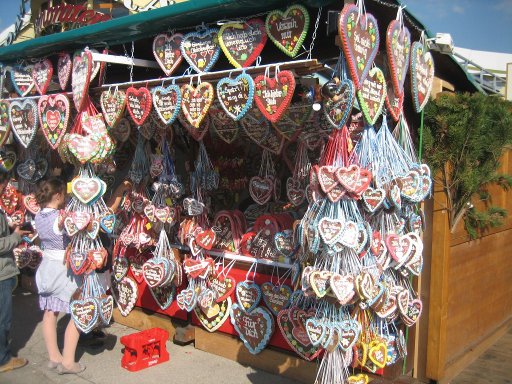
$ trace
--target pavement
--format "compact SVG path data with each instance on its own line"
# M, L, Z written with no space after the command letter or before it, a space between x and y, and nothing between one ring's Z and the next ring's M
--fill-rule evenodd
M0 384L132 384L165 383L179 384L218 383L288 384L297 383L292 380L249 367L244 366L236 362L195 349L193 345L181 346L168 342L167 349L170 355L170 361L136 372L130 372L121 367L121 362L123 345L119 341L122 336L136 332L135 330L116 323L105 329L107 334L103 346L79 345L76 358L88 367L85 371L77 375L58 375L56 371L47 368L47 355L42 333L42 313L39 308L37 295L19 288L14 291L13 318L13 325L11 334L13 354L29 359L29 364L23 368L0 374ZM70 316L60 316L58 323L58 343L62 346L64 331Z

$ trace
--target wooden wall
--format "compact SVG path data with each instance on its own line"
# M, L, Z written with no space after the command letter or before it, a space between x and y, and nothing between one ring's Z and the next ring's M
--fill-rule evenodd
M481 354L512 326L512 191L506 192L496 186L491 188L492 204L504 207L510 213L503 226L491 230L478 240L470 241L463 227L463 221L451 234L449 226L444 192L437 187L434 194L431 267L429 279L430 284L426 362L426 377L442 383L448 382ZM501 164L501 173L512 173L512 150L506 149ZM484 202L474 201L476 207Z

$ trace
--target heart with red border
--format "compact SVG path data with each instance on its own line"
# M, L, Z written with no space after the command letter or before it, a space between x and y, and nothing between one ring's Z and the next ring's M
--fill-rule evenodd
M181 44L181 49L182 55L192 68L197 72L206 72L210 70L216 62L220 54L220 47L218 43L218 29L205 29L207 30L196 32L192 32L185 35Z
M152 105L152 99L150 91L145 87L135 88L130 86L126 91L126 99L127 109L130 115L137 126L142 126L145 121L149 115L151 111Z
M102 92L100 98L100 105L104 119L109 128L116 126L119 121L122 117L124 113L126 106L126 93L122 90L117 90L112 93L108 90Z
M225 110L221 108L220 103L215 101L210 108L208 113L210 117L212 126L216 134L226 143L230 144L236 140L238 136L240 128L238 122L234 120L227 114Z
M409 56L411 48L411 36L408 28L397 20L392 20L387 28L386 37L386 51L391 74L392 84L395 92L399 93L399 94L403 92L404 84L409 65Z
M65 90L71 74L72 66L72 61L70 55L67 53L60 53L57 64L57 72L59 83L61 90Z
M193 127L198 128L205 117L213 101L214 93L213 86L208 82L201 82L195 89L191 84L186 84L181 87L182 95L182 108L184 116Z
M290 316L293 311L293 308L283 310L278 314L277 321L282 334L290 347L301 357L308 361L312 361L321 353L322 349L317 347L312 344L307 334L305 324L308 318L307 316L299 317L299 325L295 325ZM304 330L305 338L301 336L298 340L296 336L303 333L298 331L295 329Z
M127 276L125 276L121 281L114 285L118 295L115 296L119 311L124 316L128 316L128 315L134 307L137 300L138 294L138 288L137 284L135 280Z
M93 63L92 55L90 51L87 50L83 52L76 52L73 57L71 80L74 104L77 112L81 112L87 99L88 91L91 79L91 75Z
M30 194L23 197L23 203L26 209L31 213L35 215L36 214L41 210L41 208L37 202L36 198L35 198L34 194Z
M290 104L292 99L295 88L295 79L293 73L287 70L284 70L277 73L275 78L266 77L265 75L259 75L254 79L255 87L255 94L254 98L256 105L264 116L270 121L274 123L279 120Z
M318 182L322 190L327 193L335 188L338 184L338 180L336 174L337 168L333 166L322 166L315 168L316 173Z
M262 297L265 304L276 317L282 309L286 309L289 305L292 294L292 290L289 286L285 285L276 286L270 282L265 282L261 285Z
M0 147L4 145L8 138L11 130L11 127L9 119L9 102L6 100L0 100Z
M195 240L197 244L198 245L202 248L207 250L211 250L216 240L216 233L211 229L207 229L201 231L195 235Z
M343 79L342 81L332 82L329 91L329 97L324 102L323 108L324 114L331 125L336 128L342 128L348 120L355 100L355 90L354 83L349 79ZM328 85L328 82L324 87Z
M283 52L290 57L294 57L298 54L307 35L310 20L308 12L305 7L296 4L289 7L283 13L279 10L272 10L267 16L265 25L267 33L271 41Z
M272 178L264 178L257 176L255 176L250 179L249 184L249 192L254 201L259 205L263 205L269 201L272 196L274 185Z
M29 94L33 88L35 84L32 75L32 66L27 66L25 67L19 66L13 67L10 71L11 81L15 89L19 96L23 97Z
M359 194L363 192L369 185L371 181L371 173L368 171L359 167L358 165L353 164L352 166L339 168L336 171L336 177L339 183L348 191L355 194Z
M404 236L400 236L396 234L388 234L385 239L386 247L388 251L391 256L397 263L401 264L406 261L410 254L412 250L411 243L411 239L405 235Z
M159 34L154 38L152 47L154 56L157 62L166 75L166 76L170 76L180 64L183 58L182 53L180 48L183 40L183 34L177 33L170 36L166 34Z
M427 103L431 92L434 76L434 62L431 53L427 51L423 45L418 42L413 42L411 50L411 83L413 99L413 104L417 113L421 112Z
M387 91L385 100L386 106L392 117L394 121L398 122L402 113L403 103L404 97L404 93L397 94L390 82L388 80L387 85Z
M153 106L158 116L164 124L168 125L174 122L180 113L182 100L180 86L172 84L166 87L160 86L152 89L153 101Z
M231 322L236 331L246 347L251 354L258 354L267 346L274 331L274 321L270 312L265 308L261 307L255 308L252 312L248 313L239 304L233 304L231 308Z
M70 114L70 106L68 98L63 94L58 94L56 95L44 95L39 98L38 105L39 116L41 129L45 138L53 149L56 149L59 145L66 132Z
M21 100L14 100L9 103L9 116L11 127L16 137L23 147L26 148L31 144L35 137L37 130L38 124L37 105L33 99L25 99Z
M34 80L34 84L36 88L40 95L44 95L47 90L49 85L50 85L53 72L53 67L52 63L49 59L45 59L40 61L33 65L32 70L32 76Z
M376 188L368 187L362 194L362 200L366 209L371 213L376 212L383 204L386 198L386 193L384 189L380 188Z
M230 316L232 304L231 298L228 297L224 300L219 302L214 305L218 306L218 311L214 311L213 313L217 312L216 314L209 318L207 316L199 307L194 308L194 312L198 319L205 329L209 332L214 332L223 325Z
M379 117L381 115L385 100L387 91L386 82L384 75L381 69L377 67L373 67L369 72L367 76L363 81L361 86L357 93L358 100L364 117L370 125L374 125Z
M218 37L219 45L231 64L236 68L243 68L251 66L261 53L267 41L267 35L265 31L265 23L260 18L253 18L240 23L227 23L222 25L218 33Z
M234 278L228 275L226 276L221 275L217 275L209 279L207 283L209 287L215 291L217 296L216 298L216 302L219 303L227 299L234 291L236 286L236 282Z
M197 302L197 289L187 288L188 289L184 289L179 293L178 294L176 298L177 304L180 309L185 310L188 312L190 312L196 308Z
M359 14L358 6L354 4L346 4L341 12L338 23L338 31L342 41L342 46L352 79L357 90L360 89L371 68L378 51L380 39L378 24L376 18L370 13Z
M143 266L147 259L148 259L147 254L143 253L132 253L129 257L129 269L133 278L139 285L144 281L143 270ZM132 240L132 245L137 248L136 240L134 239L138 236L131 234Z

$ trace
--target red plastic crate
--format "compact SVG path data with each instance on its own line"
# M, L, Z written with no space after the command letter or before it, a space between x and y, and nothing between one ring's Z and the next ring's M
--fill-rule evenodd
M169 360L169 354L166 349L166 342L169 336L168 332L160 328L152 328L147 330L121 337L120 341L125 347L124 354L121 363L122 367L130 371L138 371Z

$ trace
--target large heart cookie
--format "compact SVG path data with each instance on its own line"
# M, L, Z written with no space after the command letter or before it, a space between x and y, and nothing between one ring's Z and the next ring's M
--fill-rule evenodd
M166 34L160 34L155 37L153 41L153 53L156 60L166 75L166 76L170 76L182 61L182 54L180 49L183 38L182 34L177 33L170 36Z
M67 53L61 53L58 60L57 67L57 72L60 86L62 90L65 90L67 86L71 74L72 66L72 61L70 55Z
M32 78L33 76L35 86L40 95L44 95L50 84L53 72L53 67L51 62L48 58L38 62L32 67Z
M377 67L375 67L370 70L368 75L363 82L360 90L356 91L361 109L366 120L370 125L374 125L381 113L385 100L387 90L384 75L381 69Z
M172 84L166 87L160 86L152 89L152 96L154 109L161 120L166 124L170 124L174 122L178 116L181 108L181 91L178 85Z
M15 100L10 102L9 109L9 116L12 129L16 137L23 147L26 148L30 145L35 137L38 125L37 106L34 100L30 99L25 99L21 101Z
M92 55L90 51L87 51L74 53L71 79L73 95L73 99L75 107L78 112L81 112L88 97L88 92L93 64Z
M152 100L150 91L145 87L141 87L137 89L133 87L129 87L126 91L127 103L127 108L129 113L133 120L138 126L142 126L145 121L149 115L151 111L152 104Z
M66 132L70 114L70 107L68 98L63 94L58 94L56 95L44 95L39 98L38 105L39 115L41 130L44 136L52 148L56 149L59 145Z
M290 57L295 57L300 50L308 32L309 24L309 15L307 9L300 5L291 5L284 13L278 10L271 11L267 16L266 21L266 28L268 36L279 49Z
M221 106L231 118L237 121L244 117L251 107L253 103L254 93L254 81L248 74L239 74L235 79L227 78L222 78L217 84L217 95Z
M13 68L12 68L10 72L11 76L11 81L16 91L19 95L23 97L30 93L35 84L31 72L33 67L29 66L25 67L18 66Z
M418 113L421 112L427 103L431 92L434 76L434 64L432 56L425 48L422 43L417 42L412 43L411 56L411 83L414 105L415 109Z
M404 84L409 66L409 57L411 46L411 36L409 30L397 20L392 20L388 27L386 37L386 51L391 74L392 84L395 92L399 94L403 92Z
M195 89L192 85L186 84L182 86L182 108L184 116L193 127L198 128L205 117L213 101L214 93L212 85L207 82L201 82Z
M251 354L258 354L266 347L269 342L274 330L274 321L272 315L266 308L260 307L256 308L250 313L245 312L238 304L234 304L231 309L231 322L239 335L245 346Z
M231 64L237 68L248 67L257 59L264 47L267 39L264 22L258 18L254 18L241 23L225 23L220 29L218 35L221 48Z
M116 126L119 121L122 117L124 113L126 105L126 93L122 90L117 90L113 92L108 91L103 91L100 97L100 104L104 119L106 124L111 128Z
M216 62L220 53L220 47L218 43L218 29L208 29L202 32L193 32L186 34L183 38L181 45L181 51L184 58L196 72L206 72L210 70Z
M278 121L288 107L291 101L295 87L295 80L292 72L286 70L278 73L275 78L269 78L264 75L260 75L255 78L255 103L264 116L269 120L274 123Z

